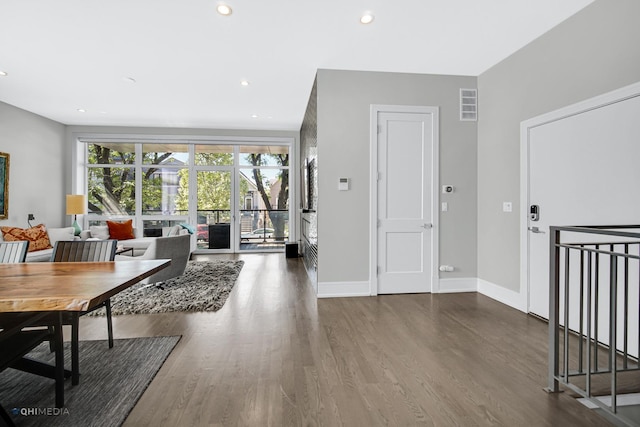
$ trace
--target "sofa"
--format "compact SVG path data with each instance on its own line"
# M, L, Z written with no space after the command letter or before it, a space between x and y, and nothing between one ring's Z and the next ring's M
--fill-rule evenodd
M86 240L105 240L111 238L108 227L106 226L93 226L88 230L82 231L79 236L74 236L74 227L67 227L59 228L47 227L43 223L26 229L4 226L0 227L0 242L4 241L29 240L30 243L25 262L49 262L55 245L57 241L70 241L79 239ZM133 248L133 256L138 256L143 255L152 242L157 238L155 237L137 237L124 240L119 239L119 246ZM189 230L177 224L176 226L163 228L163 235L169 236L189 234ZM135 228L133 229L133 236L137 236Z
M0 227L0 241L30 240L29 251L26 257L26 262L46 262L50 261L53 249L57 241L71 241L79 238L74 235L74 227L54 228L49 228L40 223L39 225L25 229L14 227Z
M85 240L104 240L112 238L118 240L118 246L133 249L132 254L134 256L140 256L144 254L147 249L157 237L139 237L139 232L136 228L132 228L131 231L133 238L125 238L124 240L122 235L116 235L112 236L108 226L90 226L88 230L81 231L80 235L80 239ZM163 237L189 234L189 231L180 225L176 225L172 227L163 227Z

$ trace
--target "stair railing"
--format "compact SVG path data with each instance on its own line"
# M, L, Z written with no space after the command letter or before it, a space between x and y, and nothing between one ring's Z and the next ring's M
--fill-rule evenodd
M639 422L620 413L618 403L619 385L618 381L620 373L640 370L638 360L640 345L640 225L620 225L614 226L564 227L550 226L549 346L548 392L560 392L560 384L587 399L602 410L605 416L619 425L638 426ZM610 391L610 400L599 399L593 394L602 392L594 389L594 384L602 388L602 378Z

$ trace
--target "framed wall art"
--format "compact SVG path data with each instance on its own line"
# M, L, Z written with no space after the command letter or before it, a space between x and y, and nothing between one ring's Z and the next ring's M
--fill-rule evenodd
M10 163L9 158L9 154L7 153L0 152L0 219L8 219L9 186L9 169Z

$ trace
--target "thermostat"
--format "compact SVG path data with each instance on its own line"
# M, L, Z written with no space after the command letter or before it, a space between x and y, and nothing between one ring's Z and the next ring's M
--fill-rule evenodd
M454 191L454 187L451 185L443 185L442 188L442 193L444 194L451 193Z
M339 185L338 187L339 191L348 191L349 189L349 178L339 178Z

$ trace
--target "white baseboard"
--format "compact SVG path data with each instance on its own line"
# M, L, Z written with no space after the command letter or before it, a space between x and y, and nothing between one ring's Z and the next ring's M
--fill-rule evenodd
M526 293L511 290L482 279L477 279L478 284L477 287L478 292L493 299L526 313L527 311L527 297Z
M359 281L357 282L318 282L317 289L317 297L320 298L353 297L370 296L370 283L367 281Z
M474 278L446 278L439 281L439 289L436 293L447 293L478 292L495 300L509 306L527 313L527 294L511 290L482 279ZM323 298L356 297L370 296L370 281L355 281L353 282L317 282L317 298Z
M477 292L478 288L478 279L474 277L475 278L441 278L439 281L439 289L436 293L448 293L471 292Z

